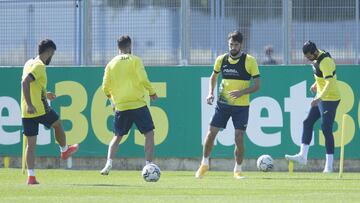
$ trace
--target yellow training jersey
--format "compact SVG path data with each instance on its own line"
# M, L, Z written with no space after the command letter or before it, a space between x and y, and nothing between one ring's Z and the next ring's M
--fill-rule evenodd
M47 83L47 77L45 65L38 57L37 58L28 60L25 64L23 69L22 80L24 80L30 73L34 80L34 81L30 83L30 95L31 101L33 105L36 109L36 113L32 114L27 114L27 105L23 93L23 89L21 89L21 109L23 118L30 118L37 117L43 115L51 110L48 104L46 95L47 91L46 89Z
M338 89L336 75L336 66L334 61L331 57L329 53L322 51L319 50L320 54L318 58L314 61L313 65L314 77L316 82L317 90L317 95L319 95L323 92L325 85L325 80L329 80L329 85L328 90L321 95L320 99L323 101L336 101L340 100L340 93Z
M253 78L259 77L260 75L257 63L254 57L247 54L243 53L237 60L232 58L227 54L222 55L217 58L214 65L214 72L222 74L222 79L219 90L218 97L218 102L224 103L229 105L238 106L249 106L250 100L250 95L246 94L236 99L234 99L230 96L229 92L235 90L242 90L248 88L250 85L250 79Z
M156 94L148 78L144 67L141 59L135 55L127 54L122 54L113 58L107 65L105 69L102 86L103 90L106 95L111 95L111 98L115 105L115 109L121 111L139 108L146 105L145 96L147 90L149 95Z

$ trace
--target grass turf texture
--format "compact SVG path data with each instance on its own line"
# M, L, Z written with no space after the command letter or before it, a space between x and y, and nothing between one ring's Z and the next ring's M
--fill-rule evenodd
M160 182L152 183L145 182L141 176L141 171L120 171L112 170L109 176L101 176L98 171L80 170L36 170L37 178L41 185L30 186L26 185L26 175L22 175L20 169L0 169L0 202L88 202L171 202L200 202L204 203L215 202L312 202L358 202L360 198L360 173L345 173L340 180L337 173L330 174L314 173L296 173L290 174L283 172L245 172L246 179L236 180L232 177L232 172L208 172L203 179L194 179L194 172L186 171L162 171Z

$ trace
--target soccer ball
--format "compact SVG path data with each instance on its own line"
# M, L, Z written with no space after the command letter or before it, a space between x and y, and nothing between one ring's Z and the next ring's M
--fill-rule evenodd
M145 165L142 171L142 175L145 181L148 182L157 182L160 178L161 172L159 167L155 164L152 163L150 164Z
M273 168L273 160L271 156L269 155L261 155L257 160L257 168L262 171L265 172L271 171Z

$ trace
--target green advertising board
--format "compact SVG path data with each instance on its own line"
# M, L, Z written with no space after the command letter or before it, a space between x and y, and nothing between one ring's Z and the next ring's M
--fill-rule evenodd
M155 134L156 156L184 158L200 157L202 153L202 142L207 130L209 121L214 111L214 106L207 105L205 101L208 89L208 82L212 69L209 65L201 67L146 67L149 77L160 99L149 103L156 129ZM268 66L260 67L261 77L261 89L251 96L251 103L249 123L245 140L246 151L245 158L255 158L262 154L269 154L276 158L281 158L286 153L296 153L301 142L302 122L306 115L312 97L309 88L313 82L312 71L309 66ZM112 132L113 112L101 88L103 68L65 67L48 67L47 71L48 77L48 91L52 91L57 95L57 99L51 102L51 106L60 114L69 144L80 143L81 147L76 156L83 157L106 157L108 144L113 136ZM360 158L359 150L360 146L360 118L359 99L360 87L359 83L360 73L360 66L344 66L338 65L337 72L342 99L338 108L334 130L336 151L338 157L343 115L348 116L348 121L345 135L345 158L352 159ZM20 84L22 68L0 68L0 155L19 156L21 152ZM144 138L134 126L130 133L122 141L118 156L123 157L144 157ZM234 141L232 123L230 119L226 128L218 135L211 157L233 157ZM52 132L41 126L38 138L37 155L42 156L59 156L59 151ZM314 128L314 136L312 146L309 153L310 158L323 158L325 149L319 121Z

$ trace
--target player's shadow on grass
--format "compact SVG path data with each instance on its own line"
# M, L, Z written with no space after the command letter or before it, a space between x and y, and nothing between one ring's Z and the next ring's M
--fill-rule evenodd
M139 187L139 188L143 186L130 185L120 184L71 184L71 186L86 187Z

